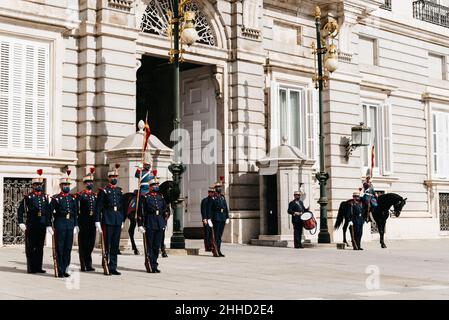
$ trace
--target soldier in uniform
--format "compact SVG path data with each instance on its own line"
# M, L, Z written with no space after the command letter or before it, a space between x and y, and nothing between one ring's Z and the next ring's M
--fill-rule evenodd
M40 177L42 174L42 170L38 169L39 178L33 178L32 183L33 191L25 196L18 209L18 220L20 229L25 232L25 249L27 261L27 273L45 273L46 271L42 269L43 255L43 250L46 232L46 227L51 217L51 211L48 196L43 193L43 184L44 180ZM24 220L24 216L26 216L26 223Z
M118 180L118 171L119 165L116 165L115 170L108 172L108 178L109 184L104 188L100 188L98 193L96 222L101 222L101 226L104 233L105 247L106 256L108 257L108 263L110 274L115 275L120 275L121 273L117 271L117 256L119 251L120 237L121 232L125 219L125 215L123 203L123 196L122 189L117 186Z
M360 192L353 192L353 198L350 202L351 206L351 220L349 223L349 227L352 228L351 232L353 244L353 250L363 250L361 247L361 241L363 229L364 217L364 211L362 203L360 199Z
M201 206L201 213L204 231L204 243L206 252L212 252L212 237L213 227L211 219L211 210L212 204L215 198L215 190L213 186L208 189L208 196L202 199Z
M151 156L148 150L147 152L145 152L143 164L136 169L135 176L136 178L140 179L140 192L141 194L145 194L149 192L149 181L153 179L154 179L154 172L151 172Z
M294 191L294 199L289 203L288 212L292 217L292 223L294 227L294 248L304 248L301 243L302 234L303 228L303 222L301 218L302 213L306 211L303 201L300 199L303 193L299 191Z
M141 197L139 206L138 219L139 232L141 232L147 239L147 252L150 262L152 273L160 273L157 261L159 253L161 242L162 233L166 226L164 215L166 211L166 203L162 195L158 193L159 189L159 184L156 178L149 182L150 184L149 193Z
M58 268L58 277L69 277L68 268L70 264L73 241L74 236L78 234L79 229L77 220L78 208L76 197L70 194L70 190L71 178L69 177L70 171L68 171L68 176L64 178L61 178L60 183L61 192L53 196L51 200L51 206L53 214L53 224L56 241L56 252ZM51 222L49 219L48 226L51 226ZM52 234L53 231L49 232Z
M215 183L215 197L212 202L211 207L211 217L215 238L218 254L221 258L225 256L221 251L221 247L222 237L225 225L229 223L229 212L226 200L222 192L222 183Z
M368 174L363 184L363 196L362 198L366 214L368 214L368 207L370 211L373 211L376 206L377 208L377 194L371 181L371 176L372 175Z
M79 253L81 271L96 271L92 266L92 253L95 245L96 231L102 233L100 222L95 222L96 214L96 210L97 194L93 190L94 184L93 186L95 168L91 168L90 173L83 178L84 188L82 191L77 194L77 198L79 211L78 221L80 230L78 237Z

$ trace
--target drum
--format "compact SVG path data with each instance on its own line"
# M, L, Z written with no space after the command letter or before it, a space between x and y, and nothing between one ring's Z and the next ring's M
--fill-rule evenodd
M301 220L303 220L303 225L304 229L308 230L312 230L317 228L317 223L314 217L312 212L304 212L301 216Z

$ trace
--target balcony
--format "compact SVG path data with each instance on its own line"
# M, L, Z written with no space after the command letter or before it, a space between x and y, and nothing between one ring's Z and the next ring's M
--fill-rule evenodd
M385 0L385 3L379 8L390 11L392 10L392 0Z
M449 8L438 4L433 3L429 1L420 0L413 2L413 14L414 18L434 24L449 28Z

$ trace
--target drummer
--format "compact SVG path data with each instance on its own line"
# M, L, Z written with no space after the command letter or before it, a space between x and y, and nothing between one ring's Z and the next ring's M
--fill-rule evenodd
M288 210L288 214L292 215L292 223L294 227L294 248L304 248L301 243L302 234L303 226L303 221L301 220L301 216L306 210L303 202L300 198L305 194L301 191L294 191L294 199L289 204Z

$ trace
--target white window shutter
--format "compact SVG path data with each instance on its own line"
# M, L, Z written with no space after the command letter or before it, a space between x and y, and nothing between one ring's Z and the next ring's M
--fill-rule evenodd
M308 117L310 121L312 127L310 131L311 132L310 143L307 145L310 146L310 158L315 160L315 161L319 162L319 104L319 91L315 88L311 88L309 91L310 102L309 103L311 111L310 118Z
M24 108L24 80L25 78L24 73L25 69L24 48L23 44L17 42L13 44L12 75L12 90L11 117L12 128L11 137L12 143L10 147L12 150L23 151L23 138Z
M49 91L49 45L42 43L14 38L0 37L0 150L15 154L39 155L48 154L49 148Z
M10 43L4 41L0 41L0 150L6 150L9 145L9 133L10 129L9 120L10 89L10 71L11 61L10 63L11 48Z
M315 117L314 110L313 93L314 89L308 88L306 91L306 100L305 104L306 112L306 119L305 123L306 127L306 144L307 154L310 159L314 159L316 150L314 146L315 142L315 137L314 133L315 127Z
M275 82L276 81L271 81L270 88L270 120L271 118L270 125L270 149L280 145L280 132L279 123L280 119L279 96L279 83Z
M49 90L48 86L49 78L49 56L48 47L39 47L37 53L37 79L36 83L37 95L37 105L36 109L37 113L36 120L36 145L37 151L48 151L49 145L48 134L49 112Z
M385 103L383 110L383 124L382 122L383 131L382 136L383 134L383 175L389 175L393 174L393 164L392 131L392 110L391 112L392 107L390 103Z

